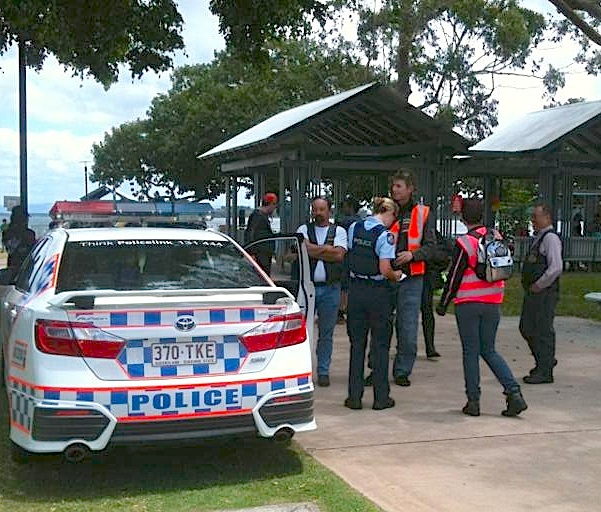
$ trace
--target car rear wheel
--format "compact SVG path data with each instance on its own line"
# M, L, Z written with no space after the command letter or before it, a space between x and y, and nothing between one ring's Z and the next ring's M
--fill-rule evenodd
M16 444L12 441L10 441L10 457L11 461L17 464L24 464L28 462L30 457L31 453Z
M0 349L0 388L7 388L7 382L8 374L5 362L5 358L4 355L3 350Z

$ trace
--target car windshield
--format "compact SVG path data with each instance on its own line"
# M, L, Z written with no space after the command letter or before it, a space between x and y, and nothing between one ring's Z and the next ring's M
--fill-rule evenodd
M59 270L56 291L99 290L103 289L128 290L167 289L244 288L254 286L263 286L268 283L238 248L228 241L190 240L108 240L67 242Z

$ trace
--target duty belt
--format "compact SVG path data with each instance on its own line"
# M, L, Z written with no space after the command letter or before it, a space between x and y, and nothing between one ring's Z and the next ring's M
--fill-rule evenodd
M372 281L377 282L381 282L385 281L385 278L377 276L373 276L358 274L351 272L350 275L351 278L354 278L362 280Z

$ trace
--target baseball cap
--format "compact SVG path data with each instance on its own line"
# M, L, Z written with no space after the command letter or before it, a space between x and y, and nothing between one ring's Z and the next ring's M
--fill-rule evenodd
M263 204L267 204L278 203L278 198L277 194L270 192L265 194L264 195L262 199L263 203Z

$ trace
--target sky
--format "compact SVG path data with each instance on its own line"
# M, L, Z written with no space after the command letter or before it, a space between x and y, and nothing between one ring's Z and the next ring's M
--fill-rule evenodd
M40 73L28 69L27 77L29 202L32 213L57 200L77 200L85 192L84 165L91 169L91 144L102 141L105 133L122 123L144 117L153 97L168 90L170 85L170 73L157 74L149 73L139 80L132 80L125 68L122 72L119 81L107 91L91 78L82 80L60 66L53 57L49 57ZM18 79L16 47L0 57L0 196L19 194ZM224 41L218 30L218 19L210 13L207 0L181 0L178 7L185 21L183 34L186 51L175 54L175 66L211 61L215 51L224 48ZM543 105L541 86L537 80L512 77L499 79L495 95L499 102L499 121L501 125L512 121L524 113L541 109ZM570 97L582 97L590 101L601 99L601 79L589 76L572 64L567 80L567 85L556 99L565 100ZM547 44L536 53L546 56L557 67L569 66L576 51L573 45L563 43L559 45ZM523 0L525 6L537 9L548 9L550 4L543 0ZM347 37L353 37L354 27L349 25L344 32ZM224 204L222 197L212 203L216 206ZM251 203L240 198L241 204ZM96 186L89 183L89 190ZM122 187L127 194L129 187Z

